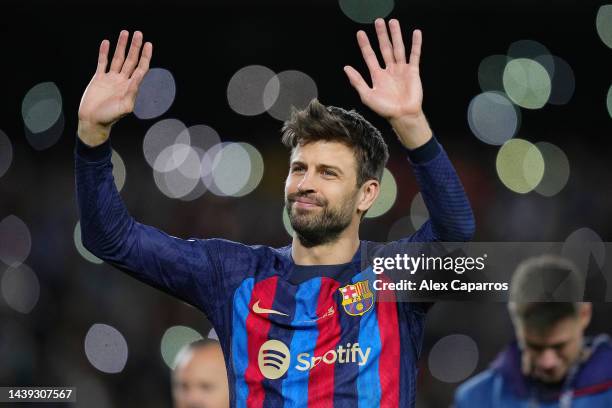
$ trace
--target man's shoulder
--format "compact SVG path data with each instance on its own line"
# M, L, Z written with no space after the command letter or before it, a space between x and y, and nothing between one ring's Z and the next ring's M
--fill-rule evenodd
M456 404L469 401L470 403L479 402L485 402L485 400L489 400L494 388L496 382L502 381L501 375L496 370L489 368L466 381L457 388L455 395Z
M231 263L251 262L256 261L259 263L266 261L271 261L285 263L290 262L290 245L282 247L275 247L259 244L247 244L223 238L209 238L199 240L209 253L219 259L223 262L227 261Z

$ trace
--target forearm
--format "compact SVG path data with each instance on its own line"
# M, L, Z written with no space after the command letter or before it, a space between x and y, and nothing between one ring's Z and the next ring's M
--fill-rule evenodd
M430 219L422 228L421 234L425 236L424 240L447 241L469 241L473 235L475 227L475 221L469 201L462 184L456 172L445 151L433 136L428 142L409 153L411 163L425 203L430 215Z
M203 241L193 239L185 240L174 237L154 227L137 222L129 213L115 185L112 173L112 164L110 160L112 150L108 141L94 148L89 147L78 140L75 152L76 192L80 219L83 245L93 254L139 280L201 308L205 308L215 303L210 295L205 297L201 292L214 293L213 286L222 279L213 276L215 269ZM197 276L202 277L201 281L196 281Z
M111 159L112 149L108 140L94 148L89 147L79 138L75 150L75 168L77 201L81 225L82 238L84 246L95 255L110 262L118 262L122 260L121 251L127 236L134 223L134 219L129 214L116 188L113 177Z

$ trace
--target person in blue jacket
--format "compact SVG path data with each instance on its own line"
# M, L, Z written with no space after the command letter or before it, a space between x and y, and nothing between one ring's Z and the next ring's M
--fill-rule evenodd
M567 260L557 256L544 255L539 257L528 259L521 264L513 277L510 295L509 310L515 328L516 340L500 353L488 369L460 386L455 395L455 408L503 407L517 407L534 408L538 407L583 408L612 407L612 344L607 335L599 335L591 338L584 335L592 314L592 304L587 302L551 301L547 302L517 301L524 297L533 299L534 278L552 274L567 276L564 285L566 290L564 296L565 300L578 298L581 289L580 276L575 266Z

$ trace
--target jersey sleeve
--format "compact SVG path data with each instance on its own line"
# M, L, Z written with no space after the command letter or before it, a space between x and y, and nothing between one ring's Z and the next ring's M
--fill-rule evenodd
M468 241L472 238L475 228L474 216L468 199L461 182L443 147L437 141L433 136L425 145L409 152L409 159L430 217L414 234L399 241L406 242L431 242L435 241L452 242L461 242Z
M140 223L129 214L116 188L112 172L113 165L111 161L112 149L109 140L99 146L92 148L86 145L77 136L77 143L75 147L75 165L76 195L81 227L83 246L96 256L148 285L155 287L202 310L209 316L221 305L227 302L230 289L222 273L221 255L231 256L232 247L229 241L215 239L181 239L170 235L154 227Z

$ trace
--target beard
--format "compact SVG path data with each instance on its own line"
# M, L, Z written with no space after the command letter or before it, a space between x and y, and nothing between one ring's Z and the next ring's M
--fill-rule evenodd
M302 245L306 247L311 247L331 243L337 240L339 236L351 223L357 197L357 193L343 201L338 207L330 207L327 199L316 199L316 204L320 206L320 211L315 208L311 209L298 209L293 207L296 200L301 197L308 197L310 194L293 193L286 196L285 203L286 209L291 225Z

